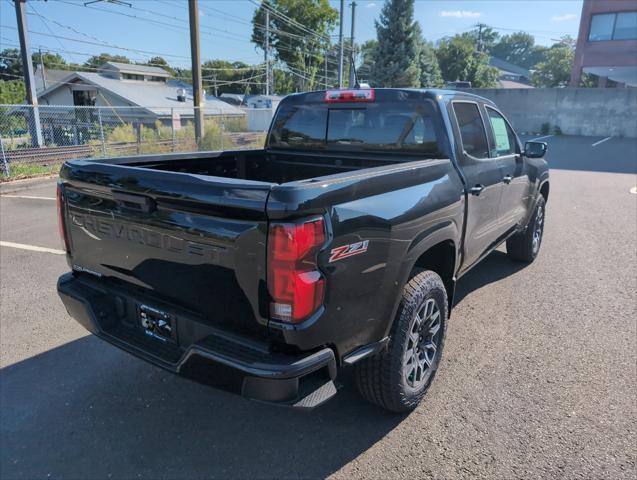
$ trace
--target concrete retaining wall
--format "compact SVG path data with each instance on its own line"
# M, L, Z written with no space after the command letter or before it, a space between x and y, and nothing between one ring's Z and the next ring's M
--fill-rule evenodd
M554 89L470 89L469 91L494 101L512 123L517 132L540 132L543 123L550 123L550 133L554 133L554 127L558 126L564 134L594 136L616 136L637 138L637 88L610 88L606 89L590 88L556 88Z

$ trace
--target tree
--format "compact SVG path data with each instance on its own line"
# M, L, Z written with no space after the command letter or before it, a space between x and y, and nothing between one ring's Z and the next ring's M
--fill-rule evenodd
M68 68L66 61L60 54L48 52L43 52L41 55L38 51L32 54L32 60L34 68L39 67L40 63L40 57L42 57L42 62L45 68L50 69L59 69L63 70Z
M255 93L260 90L254 83L259 82L264 80L264 76L258 77L257 76L264 73L263 69L255 69L244 63L240 62L231 62L223 60L208 60L203 65L203 83L204 87L208 93L217 96L223 93L237 93L244 94Z
M369 82L371 77L371 72L375 56L375 52L378 47L378 41L373 39L365 41L360 47L360 62L357 68L357 74L360 81Z
M371 70L373 85L385 87L419 87L421 75L419 57L421 39L420 38L420 30L413 18L414 14L414 0L389 0L385 4L381 12L379 20L375 22L378 45L375 50L374 61Z
M340 51L340 45L336 42L326 52L328 61L327 78L325 76L325 63L319 69L317 82L321 88L332 88L338 85L338 66ZM343 86L349 86L349 77L351 65L351 55L356 60L361 49L356 45L352 46L350 38L344 38L343 77ZM358 67L356 71L359 81L362 79Z
M442 76L445 81L470 81L473 87L482 88L494 87L496 83L499 73L497 68L489 66L489 56L483 52L479 52L475 50L474 39L470 33L467 32L443 39L440 43L436 53Z
M21 55L19 49L10 48L0 51L0 79L10 81L15 80L23 75Z
M20 104L24 102L25 98L25 91L26 93L24 82L21 80L12 79L14 80L0 80L0 104Z
M94 68L98 68L107 62L112 62L125 63L129 64L132 63L127 57L120 55L113 55L106 53L102 53L95 56L90 57L84 64L85 67Z
M568 85L570 81L571 70L573 65L575 53L574 47L575 43L573 39L569 36L565 36L557 43L552 46L546 51L544 60L537 64L531 80L534 86L539 87L564 87Z
M420 27L418 23L416 23L416 28L418 39L418 56L420 71L420 86L428 88L442 86L443 82L439 65L435 54L435 50L429 42L426 42L422 36Z
M274 53L274 57L288 67L291 71L296 72L296 81L298 90L314 89L318 83L316 76L319 70L323 65L324 55L330 46L329 34L338 20L338 11L331 7L328 0L266 0L255 12L252 20L253 30L251 39L261 50L265 49L266 15L266 9L270 7L270 32L269 43Z
M168 63L162 56L156 56L149 59L144 65L147 65L162 68L171 74L171 76L176 76L176 71Z
M533 67L543 59L547 48L536 45L533 35L525 32L517 32L512 34L503 36L497 44L495 44L490 53L496 57L517 66L529 69Z
M273 76L273 91L277 94L283 95L295 92L295 77L290 73L280 69L273 68L272 72Z
M494 28L481 24L472 29L469 33L473 39L475 46L476 50L483 52L489 53L497 42L499 37L499 33L492 29Z

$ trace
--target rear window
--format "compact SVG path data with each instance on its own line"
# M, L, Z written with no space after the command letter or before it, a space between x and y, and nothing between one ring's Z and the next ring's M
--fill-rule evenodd
M418 102L379 102L360 104L352 106L316 104L284 104L279 108L269 140L269 146L278 148L352 150L415 152L421 154L434 155L439 152L439 132L438 117L432 103L426 99Z

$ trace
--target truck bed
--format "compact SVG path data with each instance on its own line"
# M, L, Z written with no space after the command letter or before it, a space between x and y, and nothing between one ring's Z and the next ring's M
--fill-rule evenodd
M363 156L359 151L356 155L344 155L342 151L337 154L325 152L318 154L257 150L243 151L209 152L141 157L124 157L105 162L126 166L133 166L155 170L194 174L235 179L257 181L280 184L294 181L309 180L314 178L366 168L383 166L397 162L378 155Z

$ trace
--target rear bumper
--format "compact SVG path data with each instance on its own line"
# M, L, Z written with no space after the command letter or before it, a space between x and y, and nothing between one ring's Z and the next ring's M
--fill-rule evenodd
M336 363L333 351L328 348L302 355L287 355L269 352L263 345L202 325L188 313L178 312L176 324L177 334L182 329L189 332L182 337L194 340L186 346L176 341L162 342L148 336L137 322L130 305L149 301L144 298L131 298L131 293L104 286L100 281L67 273L59 278L57 288L60 296L69 314L89 331L104 340L142 359L172 372L257 400L304 408L316 407L337 393L333 381L336 376ZM182 335L175 335L181 340Z

